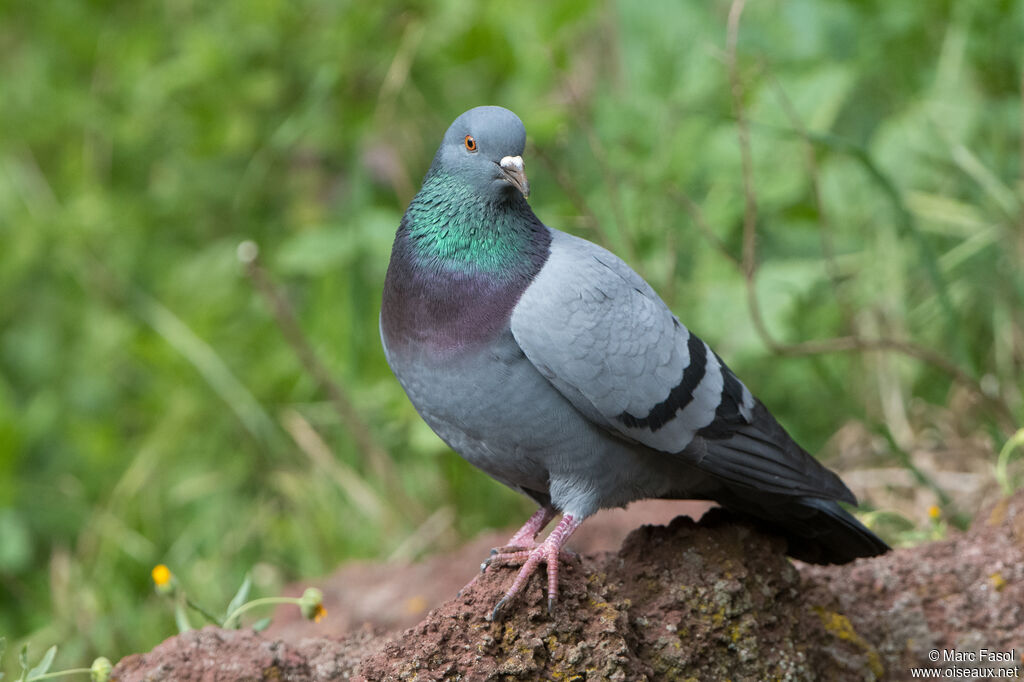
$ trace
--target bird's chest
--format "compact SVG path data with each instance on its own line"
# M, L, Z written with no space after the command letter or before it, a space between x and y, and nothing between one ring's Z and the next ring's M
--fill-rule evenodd
M389 364L422 418L446 442L471 463L509 485L546 490L548 468L543 460L565 437L554 428L543 428L551 423L550 414L545 418L542 398L554 393L552 388L525 357L509 330L510 315L528 282L525 278L492 279L482 275L443 274L415 269L398 253L394 253L385 284L381 317L381 337Z
M509 334L507 339L501 335L485 347L453 353L439 353L428 345L392 347L385 338L385 350L389 364L413 404L431 426L440 432L446 423L481 441L494 433L494 427L502 428L504 410L500 409L503 404L507 407L518 406L511 383L520 381L532 368Z
M394 352L385 344L389 364L421 417L446 443L471 463L506 484L542 491L547 489L547 455L557 450L564 435L549 427L551 415L545 413L544 398L552 389L524 356L509 332L505 332L484 348L441 357L424 347L412 352L407 348Z
M479 349L493 342L508 326L511 312L526 285L525 281L513 278L503 279L479 273L467 273L427 270L416 266L407 255L396 250L392 256L384 286L381 314L381 328L382 340L391 353L405 352L409 356L425 352L438 357L448 357Z

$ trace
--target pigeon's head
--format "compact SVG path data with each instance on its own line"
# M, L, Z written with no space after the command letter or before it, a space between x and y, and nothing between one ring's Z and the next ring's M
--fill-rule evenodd
M499 199L511 192L520 192L525 198L530 192L522 158L526 135L523 123L513 112L498 106L481 106L469 110L458 117L447 130L430 171L443 173L469 186L485 197Z

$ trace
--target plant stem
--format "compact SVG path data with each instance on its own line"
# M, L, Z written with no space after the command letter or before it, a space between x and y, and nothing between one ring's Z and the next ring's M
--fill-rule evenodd
M186 594L184 598L187 606L198 612L210 622L218 625L222 625L221 620L201 606L195 602L189 597Z
M997 461L995 475L1003 491L1004 495L1010 495L1013 491L1008 471L1007 471L1010 460L1010 456L1013 451L1018 448L1024 447L1024 428L1021 428L1006 442L1000 451Z
M75 668L66 670L52 672L41 675L28 678L27 682L35 682L39 680L54 679L68 675L75 674L91 674L92 670L89 668Z
M300 605L301 598L277 597L266 597L250 601L240 606L227 616L224 621L224 626L229 627L245 612L257 607L261 606L277 604L291 604Z

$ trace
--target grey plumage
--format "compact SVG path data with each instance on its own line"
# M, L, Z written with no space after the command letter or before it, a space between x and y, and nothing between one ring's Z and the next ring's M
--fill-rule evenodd
M523 125L510 111L480 107L464 114L452 125L397 235L385 287L381 321L382 339L389 364L424 420L457 452L491 476L574 520L575 525L601 508L619 506L641 498L713 499L788 539L790 555L810 561L841 562L886 551L887 546L836 503L856 500L839 478L798 446L722 360L676 318L650 286L617 256L592 243L544 226L533 214L520 191L525 188L525 177L503 181L502 168L522 168Z

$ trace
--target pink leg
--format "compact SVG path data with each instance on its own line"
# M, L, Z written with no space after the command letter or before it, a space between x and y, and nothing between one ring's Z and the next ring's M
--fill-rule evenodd
M526 547L531 548L535 546L535 539L537 535L554 517L556 513L554 509L548 506L545 506L538 509L530 518L510 539L505 546L514 547Z
M522 591L538 564L544 561L547 565L548 589L548 611L552 611L557 600L558 588L558 565L559 553L570 536L582 524L582 519L578 520L567 513L543 543L533 549L497 555L493 559L507 560L525 558L525 562L511 586L492 612L491 617L493 621L505 604Z
M501 551L502 548L495 548L491 550L491 554L480 566L482 573L493 563L504 563L526 561L530 551L536 546L535 539L537 535L551 520L557 512L551 507L545 506L538 509L530 518L509 540L504 546L512 551ZM513 548L522 548L517 551Z
M494 561L507 562L525 561L528 557L530 550L536 546L535 537L551 520L556 515L556 511L551 506L542 506L530 518L509 540L504 547L509 548L525 548L521 551L512 551L502 552L500 548L491 549L491 555L480 565L481 575ZM465 589L475 583L479 575L477 575L465 586L459 592L460 596Z

